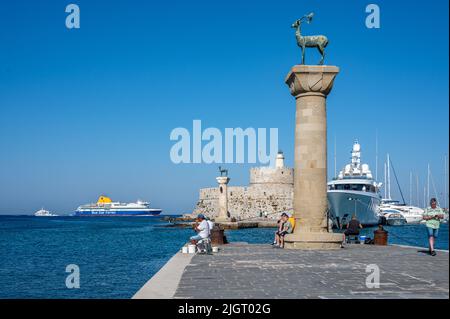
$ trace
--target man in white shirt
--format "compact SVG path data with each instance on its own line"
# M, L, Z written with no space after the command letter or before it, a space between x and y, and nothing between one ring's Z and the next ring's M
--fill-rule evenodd
M209 227L209 232L211 236L211 233L214 227L214 222L211 221L209 217L206 217L206 219L208 223Z
M210 228L208 222L207 222L205 217L202 213L197 216L197 224L194 225L194 230L198 232L198 234L189 238L192 244L196 244L199 240L209 237L210 233Z

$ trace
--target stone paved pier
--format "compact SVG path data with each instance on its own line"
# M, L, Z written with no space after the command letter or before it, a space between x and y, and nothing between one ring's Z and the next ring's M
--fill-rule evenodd
M173 286L173 295L165 298L203 298L207 299L238 298L284 298L288 299L317 298L449 298L449 258L448 251L441 251L434 257L427 255L426 249L394 246L350 245L343 249L331 251L285 250L273 248L269 245L242 244L223 245L219 253L212 255L195 255L185 264L180 264L177 271L183 273L177 284ZM370 288L366 287L366 278L370 273L366 272L366 266L374 263L380 268L380 288ZM158 296L142 293L144 291L152 291L152 287L148 287L134 298L158 298ZM167 267L174 269L169 262L162 270Z

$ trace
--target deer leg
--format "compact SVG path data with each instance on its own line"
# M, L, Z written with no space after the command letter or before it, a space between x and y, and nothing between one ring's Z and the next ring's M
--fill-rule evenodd
M318 46L318 49L321 55L322 56L320 62L319 60L319 65L323 65L325 56L324 48L322 46Z
M301 64L305 64L304 58L305 56L305 47L302 46L301 48L302 54L302 60Z

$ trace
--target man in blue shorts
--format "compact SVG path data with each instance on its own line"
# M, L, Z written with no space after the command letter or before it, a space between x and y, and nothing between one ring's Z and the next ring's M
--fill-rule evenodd
M426 221L427 232L428 234L430 255L435 256L436 254L434 247L435 240L438 236L438 233L440 225L440 220L444 218L444 213L441 208L437 206L437 201L434 197L430 201L430 207L426 208L422 218Z

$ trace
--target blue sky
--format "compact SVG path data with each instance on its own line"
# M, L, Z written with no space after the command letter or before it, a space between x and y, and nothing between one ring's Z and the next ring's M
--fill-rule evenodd
M430 163L438 194L444 191L444 155L448 153L448 68L448 1L438 0L424 2L392 1L157 1L17 1L0 3L0 214L32 213L42 206L59 213L70 213L79 205L96 200L97 195L105 193L120 201L147 199L167 213L191 212L197 200L199 187L214 187L218 164L173 164L168 154L174 142L169 139L170 132L177 127L192 129L192 120L201 119L203 127L279 128L279 146L285 153L288 165L293 166L295 103L283 81L289 69L300 62L300 53L291 24L302 15L315 11L314 21L301 29L306 34L325 34L329 39L326 64L339 66L341 70L328 100L329 176L334 175L333 142L336 137L338 169L349 160L352 143L356 138L362 143L363 162L368 162L375 173L375 138L378 133L379 153L379 178L383 177L382 162L386 153L390 153L405 194L409 198L409 171L419 175L422 199L427 163ZM81 11L81 28L70 30L65 27L65 5L77 3ZM253 164L228 164L232 185L248 184L248 170ZM378 4L381 11L381 29L365 28L365 7L370 3ZM307 50L307 63L316 63L320 56L313 50ZM399 198L397 189L393 186L393 194Z

